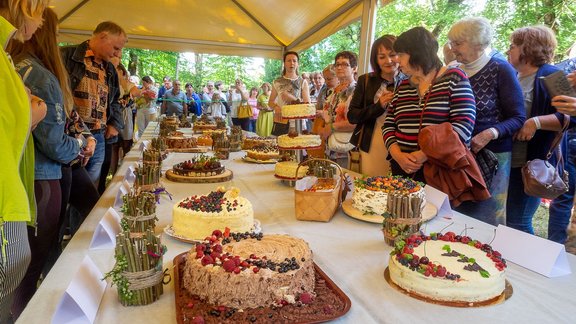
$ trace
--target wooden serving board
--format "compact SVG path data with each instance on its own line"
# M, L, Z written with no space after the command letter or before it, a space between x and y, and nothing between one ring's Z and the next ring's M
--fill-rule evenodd
M225 169L224 172L215 176L203 177L192 177L184 176L176 174L171 170L166 171L165 175L167 179L175 182L192 183L216 183L230 181L233 177L233 173L230 169Z
M202 147L186 148L169 148L166 150L167 152L178 153L205 153L209 151L209 147L207 146L200 146Z

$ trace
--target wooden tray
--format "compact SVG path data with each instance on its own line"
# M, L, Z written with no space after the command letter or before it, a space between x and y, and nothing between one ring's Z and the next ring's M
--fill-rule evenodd
M166 149L167 152L180 153L205 153L209 151L209 147L207 146L200 146L202 147L186 148L177 148L179 149L174 148L170 148Z
M230 181L233 177L233 173L230 169L225 169L224 172L215 176L203 177L190 177L179 175L174 173L172 169L170 169L165 172L166 179L176 182L191 183L214 183Z
M329 295L338 302L338 305L324 303L322 314L317 314L321 319L311 319L301 311L308 305L298 307L293 305L288 305L281 307L268 307L256 309L244 309L242 312L238 311L228 318L225 318L224 313L217 317L209 314L210 310L216 309L219 305L210 305L190 295L183 287L182 274L186 260L187 251L178 255L173 259L174 269L174 284L176 308L176 315L177 323L182 324L190 322L193 316L201 316L205 319L206 323L211 322L250 323L250 318L258 311L268 315L254 318L256 323L269 323L288 322L283 316L283 312L288 312L292 309L297 309L301 313L294 314L295 318L288 321L290 323L321 323L337 319L347 313L351 306L351 301L345 293L314 263L315 274L316 278L316 287L315 291L317 296L312 304L321 302L323 298ZM320 289L319 286L325 286ZM271 313L273 317L269 317Z
M368 222L382 224L383 220L383 216L370 214L365 214L359 210L353 207L353 201L350 197L342 203L342 209L344 213L351 217ZM438 211L436 207L429 202L427 202L422 212L422 218L421 222L425 222L430 220L436 216Z
M390 277L390 272L388 267L385 268L384 275L385 279L390 286L403 293L407 295L416 299L430 303L435 304L453 307L467 308L474 307L480 307L496 305L502 303L511 297L513 293L513 289L511 285L508 280L505 280L505 286L504 290L501 295L486 301L480 302L458 302L440 301L431 299L412 292L407 291L403 289L392 281Z

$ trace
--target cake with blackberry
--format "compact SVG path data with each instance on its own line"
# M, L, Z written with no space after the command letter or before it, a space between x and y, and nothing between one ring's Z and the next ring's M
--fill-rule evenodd
M173 219L172 227L175 235L192 240L201 240L210 235L215 228L223 228L228 227L235 232L247 232L251 230L254 225L254 214L252 205L248 199L240 196L238 188L232 188L229 190L222 187L206 195L195 195L184 199L175 204L172 211Z
M247 309L271 306L280 306L286 303L292 304L297 302L308 303L314 298L315 274L311 250L304 240L286 235L271 235L240 233L232 233L227 228L223 231L215 230L202 242L197 244L188 254L183 274L183 286L192 295L196 295L209 304L241 309Z
M498 252L493 250L490 245L484 244L465 235L461 236L451 232L444 233L433 233L426 235L419 233L413 234L402 240L397 241L389 260L389 268L390 280L400 288L418 297L430 300L451 303L463 306L472 306L477 303L489 303L500 298L505 288L505 274L506 262Z

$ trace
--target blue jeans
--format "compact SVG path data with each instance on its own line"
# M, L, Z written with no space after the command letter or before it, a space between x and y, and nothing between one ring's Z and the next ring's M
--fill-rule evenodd
M99 180L103 162L105 157L105 144L104 133L98 133L93 135L97 142L94 154L89 160L85 168L89 175L90 179L95 186L98 187Z
M541 198L529 196L524 193L521 171L520 167L516 168L511 168L506 207L506 226L529 233L534 234L532 223L532 219L534 214L541 202Z
M565 171L567 171L569 176L569 190L552 201L549 210L548 235L549 240L562 244L566 243L567 237L567 228L569 224L573 205L575 192L576 172L575 160L576 158L576 133L570 131L568 134L568 151L564 160Z
M485 222L496 226L499 224L505 224L506 218L506 206L510 176L511 164L511 152L503 152L501 153L495 153L498 159L498 169L496 174L495 174L490 188L488 188L491 195L489 199L477 202L471 201L466 201L456 208L454 209L459 212Z

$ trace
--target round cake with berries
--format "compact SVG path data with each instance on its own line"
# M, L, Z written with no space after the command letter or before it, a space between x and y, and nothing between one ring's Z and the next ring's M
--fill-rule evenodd
M263 161L276 160L280 158L280 154L279 151L278 146L274 145L260 145L251 148L251 149L246 150L246 156L251 159L258 161Z
M243 139L242 148L243 149L248 150L253 148L256 147L264 145L269 146L276 146L277 142L276 137L248 137Z
M173 172L178 175L189 177L204 177L215 176L224 172L225 168L221 164L217 157L210 157L202 154L195 158L177 164L173 166Z
M236 232L246 232L250 231L254 225L254 214L252 205L249 200L239 195L239 191L236 187L228 190L222 187L206 195L195 195L184 199L177 203L173 208L173 220L172 227L175 235L193 240L201 240L208 236L210 236L214 228L223 228L227 227Z
M315 272L310 248L304 240L286 235L271 235L240 233L232 233L227 229L223 231L216 230L188 254L183 275L183 285L188 292L199 297L209 304L244 309L280 305L299 302L306 304L310 302L314 296L315 280Z
M412 198L420 198L422 201L422 209L426 203L425 198L424 184L410 179L397 176L375 176L364 178L356 179L354 185L354 191L352 197L353 203L353 207L365 214L378 215L384 215L387 211L388 199L389 195L400 195Z
M389 268L390 280L400 288L425 299L443 302L456 303L472 306L476 303L483 303L499 299L505 288L505 273L506 263L499 252L493 250L488 244L484 244L467 236L455 235L452 231L444 234L434 233L430 235L414 234L403 240L396 243L395 249L389 259Z
M281 107L282 117L287 119L294 118L314 118L316 114L316 108L315 104L308 103L310 104L299 104L285 105Z

